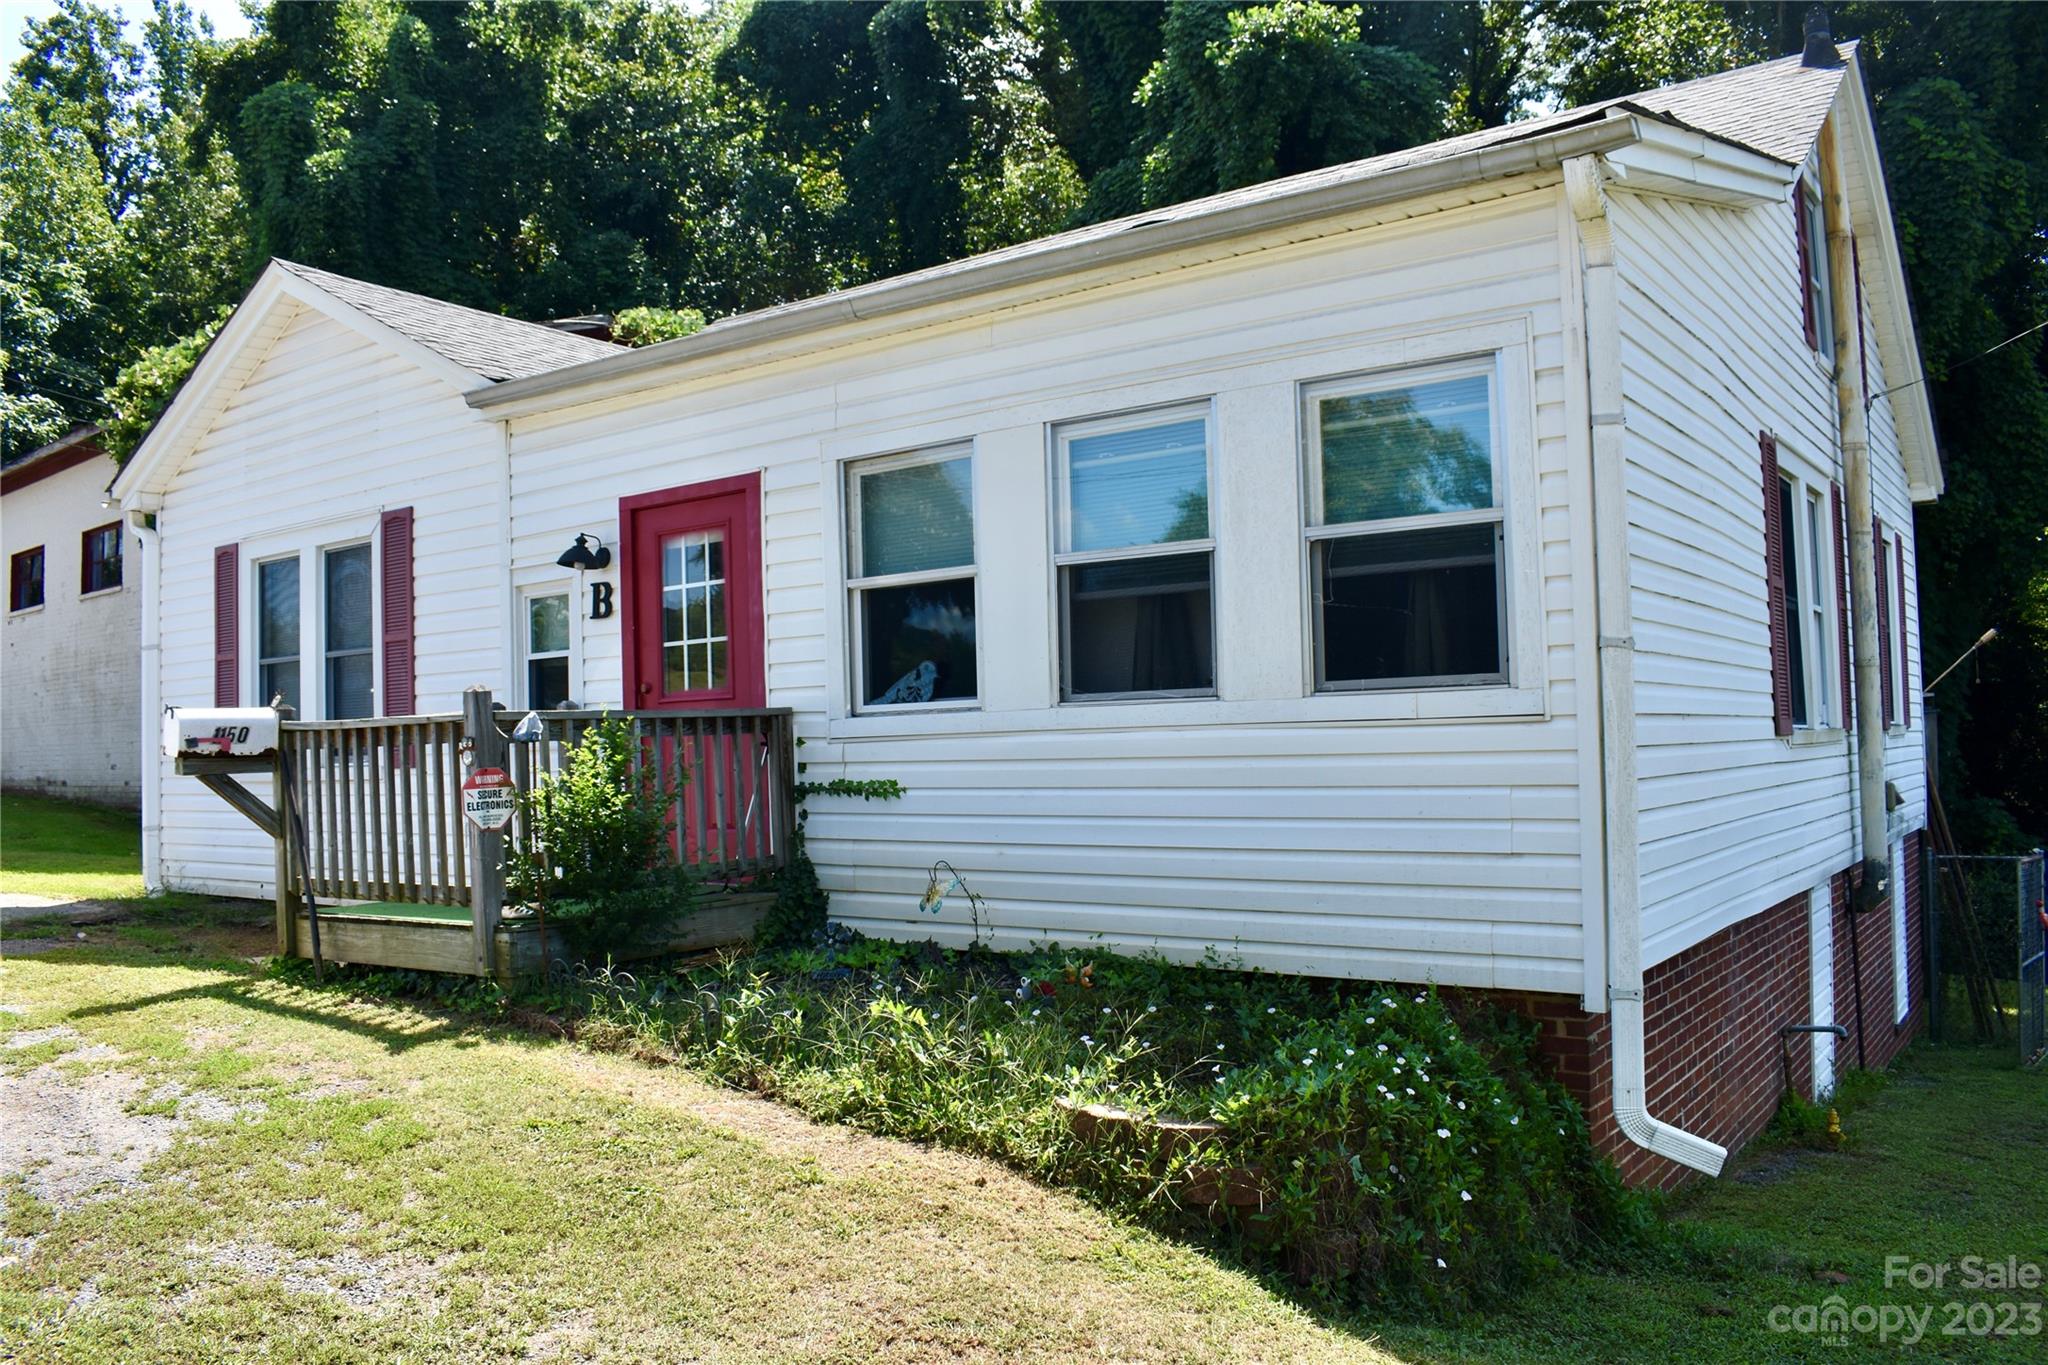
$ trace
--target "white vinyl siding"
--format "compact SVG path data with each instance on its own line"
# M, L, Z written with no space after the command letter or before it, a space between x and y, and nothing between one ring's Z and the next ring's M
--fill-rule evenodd
M463 688L482 683L509 697L513 628L501 522L502 430L466 406L456 388L364 335L308 308L295 311L228 400L226 408L168 484L159 517L162 549L161 698L165 705L211 705L213 693L213 551L219 545L239 544L243 569L239 611L242 704L258 704L256 563L288 554L301 556L301 603L313 599L300 620L301 684L310 713L319 715L326 635L318 628L322 550L373 540L381 508L414 507L416 704L421 712L459 712ZM169 888L261 897L274 894L271 841L218 798L152 754L162 773L162 875ZM258 777L249 784L267 801L270 784ZM551 565L567 536L545 554ZM373 574L372 658L376 658Z
M1194 959L1209 949L1268 969L1583 993L1587 985L1580 777L1593 760L1576 725L1590 578L1579 555L1587 532L1569 492L1585 457L1584 375L1571 369L1555 184L1498 183L1481 206L1407 204L1418 221L1268 234L1221 262L1152 265L1144 277L941 326L907 321L890 337L514 420L511 430L514 561L556 552L578 528L610 534L620 496L761 470L768 703L795 707L810 778L895 778L906 793L890 803L814 798L807 836L836 917L869 931L966 940L965 926L917 913L931 863L946 858L990 904L998 943L1091 942ZM1513 591L1511 678L1499 686L1317 693L1306 598L1299 416L1302 389L1325 378L1497 353L1515 496L1504 501ZM1052 433L1070 422L1205 403L1212 414L1216 677L1213 697L1061 704ZM981 680L974 709L864 712L851 693L854 606L843 538L850 461L972 442ZM618 632L591 628L586 645L588 703L619 704Z
M1785 287L1784 262L1797 258L1792 215L1775 204L1741 211L1624 192L1611 200L1620 269L1629 527L1637 687L1640 868L1646 960L1655 963L1819 883L1856 860L1852 736L1812 726L1790 743L1773 735L1762 518L1756 476L1756 432L1778 433L1780 465L1805 491L1842 481L1835 392L1804 344L1797 293ZM1912 526L1905 472L1872 344L1870 440L1875 508L1889 531ZM1887 742L1886 772L1906 801L1890 818L1895 832L1925 824L1923 765L1917 728ZM1908 641L1918 641L1914 602L1908 602ZM1832 517L1821 518L1832 564ZM1821 602L1833 611L1832 582L1822 585ZM1840 678L1839 662L1830 651L1828 677Z

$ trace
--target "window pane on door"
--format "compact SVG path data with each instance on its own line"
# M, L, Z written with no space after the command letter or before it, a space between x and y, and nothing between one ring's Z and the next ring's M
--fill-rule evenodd
M707 529L670 537L663 541L662 613L664 692L671 694L724 690L729 684L729 638L723 533Z
M265 562L258 564L258 654L259 658L258 703L268 705L276 697L296 711L301 707L300 682L300 562L295 557Z
M1151 692L1201 691L1214 688L1210 555L1206 552L1070 566L1065 570L1070 696Z
M860 595L864 651L863 705L897 705L976 697L977 693L975 638L974 579L966 578L864 590Z
M544 710L559 709L568 698L569 680L569 660L565 657L529 659L528 670L527 704L530 708Z
M1316 541L1322 681L1333 684L1436 678L1489 677L1502 673L1499 606L1498 525L1489 523Z

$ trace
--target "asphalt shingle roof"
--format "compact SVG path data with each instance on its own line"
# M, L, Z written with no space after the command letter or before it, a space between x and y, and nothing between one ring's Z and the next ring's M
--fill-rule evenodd
M523 378L624 351L624 347L539 324L450 303L279 259L274 264L477 375L496 381Z

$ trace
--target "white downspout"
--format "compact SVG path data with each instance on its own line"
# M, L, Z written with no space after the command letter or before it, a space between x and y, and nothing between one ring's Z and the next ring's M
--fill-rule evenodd
M132 507L125 513L141 544L142 590L139 661L140 759L139 775L142 803L141 857L144 886L151 893L162 889L164 883L161 864L161 791L162 763L159 753L161 726L161 617L161 551L159 533L150 511Z
M1865 874L1857 895L1865 908L1883 902L1889 856L1886 798L1886 756L1873 525L1873 498L1862 347L1858 342L1856 315L1861 305L1855 276L1854 243L1848 199L1835 150L1835 122L1829 118L1822 141L1825 222L1833 299L1837 409L1845 485L1850 567L1850 597L1860 851Z
M1613 241L1604 188L1605 174L1597 155L1564 161L1565 189L1577 228L1582 257L1584 318L1591 427L1595 588L1598 651L1603 801L1606 834L1605 867L1612 1101L1617 1124L1629 1141L1708 1175L1718 1175L1728 1154L1722 1146L1651 1116L1647 1110L1642 938L1639 889L1634 674L1625 488L1621 355Z

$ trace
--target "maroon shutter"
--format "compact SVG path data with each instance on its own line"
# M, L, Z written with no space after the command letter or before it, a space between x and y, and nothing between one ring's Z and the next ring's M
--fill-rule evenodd
M1835 561L1836 612L1837 616L1840 683L1840 723L1845 730L1851 727L1853 715L1850 627L1848 605L1849 562L1848 558L1842 490L1839 484L1831 484L1830 489Z
M238 543L216 548L214 555L214 702L216 706L233 707L239 705Z
M1884 727L1888 729L1894 721L1891 644L1891 623L1888 575L1883 561L1886 545L1881 518L1873 517L1873 548L1879 652L1879 667L1882 698L1881 716Z
M1912 677L1908 664L1907 637L1907 606L1905 560L1902 534L1894 534L1894 553L1896 584L1896 611L1898 622L1898 642L1897 665L1902 685L1900 689L1901 723L1910 728L1912 715Z
M1789 636L1786 608L1785 528L1781 513L1780 475L1775 440L1767 433L1759 433L1765 529L1767 613L1769 631L1771 688L1775 734L1787 736L1793 731Z
M1815 246L1810 240L1805 205L1805 186L1803 178L1795 185L1792 200L1794 210L1803 334L1808 348L1817 348L1818 344L1812 288L1812 254Z
M382 643L382 713L386 715L410 715L415 713L414 651L413 509L405 506L383 512L380 527Z

